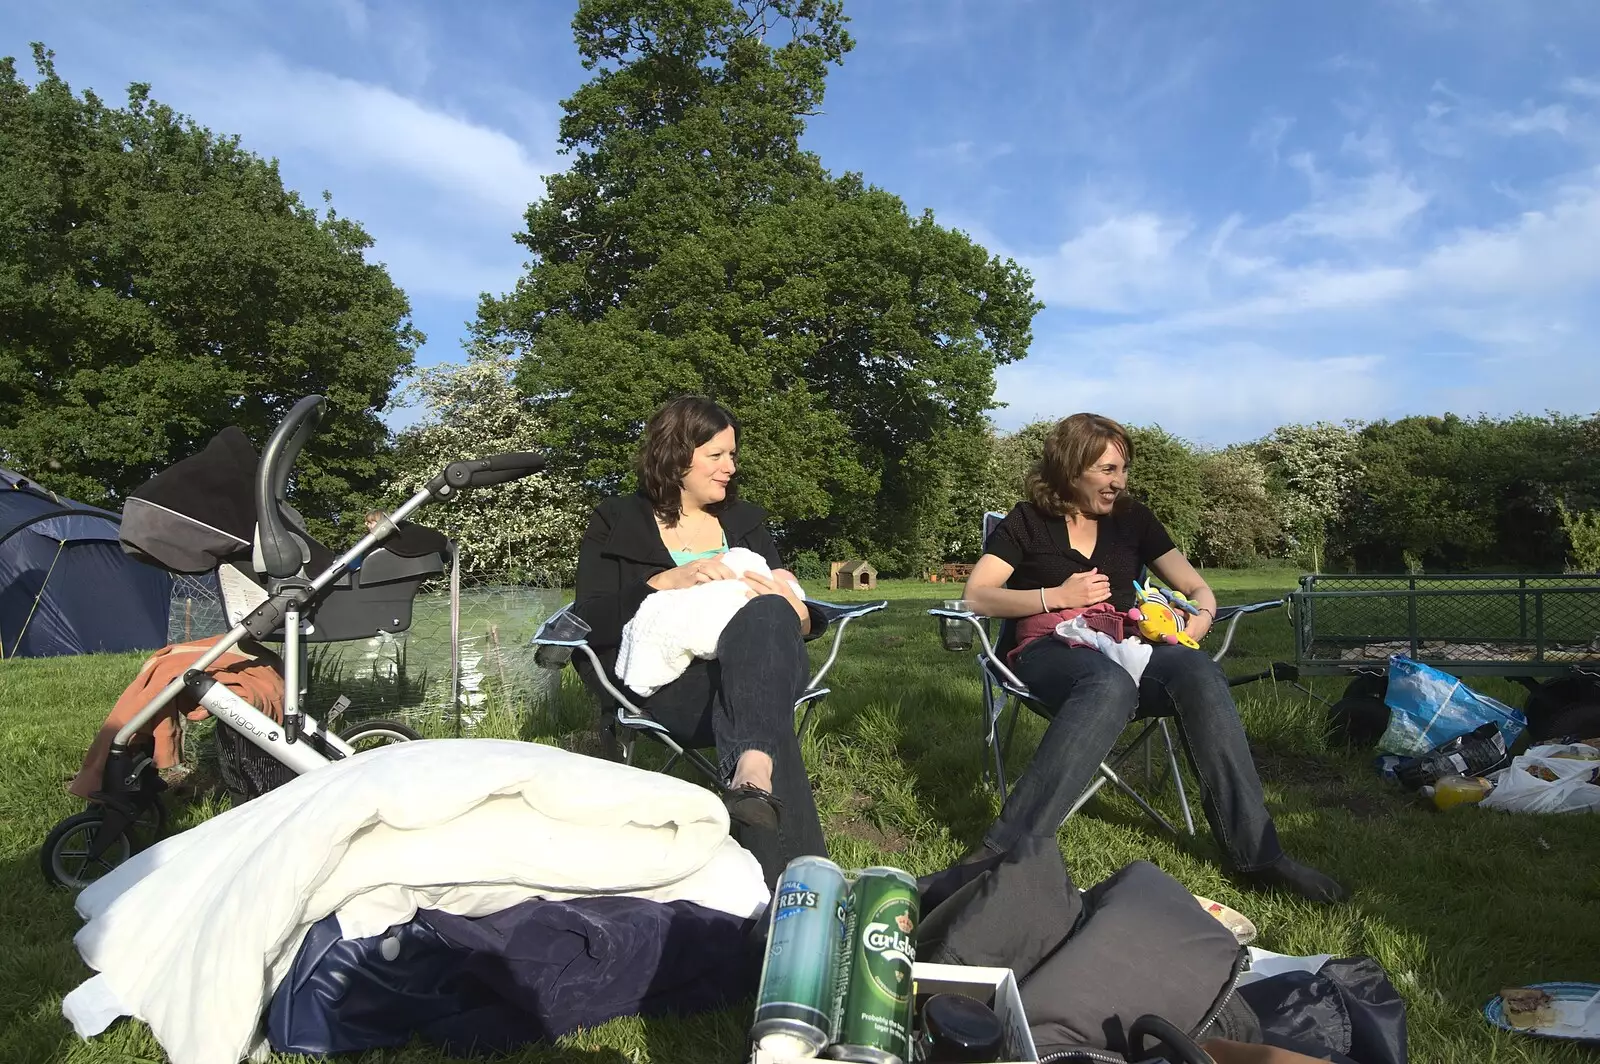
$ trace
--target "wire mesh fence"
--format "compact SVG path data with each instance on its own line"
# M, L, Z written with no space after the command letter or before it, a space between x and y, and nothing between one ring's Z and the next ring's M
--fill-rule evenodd
M1388 576L1321 574L1305 577L1293 598L1300 665L1346 665L1384 661L1395 653L1443 666L1541 666L1564 669L1573 665L1600 666L1600 574L1525 575L1521 574Z
M323 718L340 695L349 700L341 719L348 721L382 716L412 724L447 725L447 731L468 735L489 712L531 718L547 712L559 689L560 675L536 665L529 642L541 622L565 601L560 589L488 584L462 588L459 593L459 628L453 622L448 581L425 586L414 601L412 623L405 632L357 641L311 645L308 655L306 710ZM168 641L172 644L222 634L230 628L216 577L208 574L176 578L169 614Z

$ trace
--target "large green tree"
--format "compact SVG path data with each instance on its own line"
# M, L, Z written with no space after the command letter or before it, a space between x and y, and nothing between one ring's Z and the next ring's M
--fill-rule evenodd
M769 509L791 549L819 549L847 541L886 571L911 572L944 556L974 519L996 367L1025 355L1036 304L1028 274L923 215L912 217L899 199L849 174L835 178L797 144L807 118L821 106L826 71L852 47L838 0L583 0L573 23L581 61L595 75L566 102L560 137L573 164L547 180L546 196L529 208L521 241L533 259L513 293L483 300L478 326L480 340L511 340L525 353L519 381L594 494L625 489L639 432L652 409L672 395L696 390L713 395L741 418L745 494Z
M1216 451L1204 452L1197 457L1201 501L1200 521L1193 548L1195 562L1209 566L1246 567L1272 555L1282 546L1281 518L1269 489L1269 475L1255 448L1248 445L1236 445Z
M222 426L239 424L260 444L288 407L307 392L327 395L331 408L300 462L295 499L308 517L326 519L362 506L383 474L387 433L378 415L422 337L409 325L409 303L381 266L364 261L371 240L359 225L330 211L320 218L283 185L276 166L149 98L147 85L132 85L126 108L110 108L89 91L77 96L54 70L50 52L34 46L38 78L31 87L19 78L12 58L0 59L0 460L85 501L111 505L166 464L191 454Z
M1595 472L1582 461L1585 422L1565 416L1466 419L1448 414L1442 417L1413 417L1370 424L1360 431L1354 465L1359 471L1330 538L1330 549L1362 571L1393 570L1413 561L1439 571L1497 568L1557 570L1563 566L1568 539L1561 525L1560 504L1567 499L1583 499L1595 490Z
M1187 553L1194 549L1203 523L1207 503L1204 496L1200 457L1188 442L1157 425L1143 426L1128 425L1128 430L1133 447L1133 456L1128 477L1128 490L1147 505L1163 523L1176 545Z

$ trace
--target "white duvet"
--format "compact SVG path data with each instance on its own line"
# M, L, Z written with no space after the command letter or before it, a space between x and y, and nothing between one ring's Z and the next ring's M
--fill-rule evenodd
M751 587L741 580L716 580L686 588L655 592L647 596L635 614L623 628L615 668L618 678L636 693L645 698L682 675L694 659L714 659L720 635L732 617L750 601ZM759 553L737 546L717 558L738 576L751 572L771 578L773 572ZM796 597L804 597L803 588L789 580Z
M147 1022L174 1064L236 1064L259 1044L262 1012L312 924L336 911L346 938L375 935L428 907L468 916L489 914L530 898L625 894L663 901L684 899L742 916L757 914L769 898L757 860L729 837L727 811L715 793L682 780L531 743L476 739L407 742L369 751L313 772L138 854L78 895L77 910L87 921L74 943L96 975L67 995L62 1011L82 1037L93 1037L124 1014Z

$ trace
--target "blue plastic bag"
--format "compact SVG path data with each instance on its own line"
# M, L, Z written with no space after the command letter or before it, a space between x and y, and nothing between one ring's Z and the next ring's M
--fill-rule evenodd
M1415 757L1420 756L1450 740L1493 721L1509 748L1526 728L1527 720L1521 712L1498 701L1473 691L1456 677L1401 655L1393 655L1389 661L1389 677L1385 702L1391 712L1388 727L1378 743L1379 751Z

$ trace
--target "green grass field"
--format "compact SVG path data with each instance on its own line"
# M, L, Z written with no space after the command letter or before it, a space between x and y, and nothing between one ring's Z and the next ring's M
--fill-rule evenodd
M1600 980L1600 836L1595 818L1510 816L1469 808L1441 815L1380 781L1368 755L1329 749L1321 736L1322 705L1288 685L1257 684L1237 693L1281 834L1291 852L1342 879L1355 893L1348 906L1315 907L1285 896L1241 892L1221 874L1208 832L1189 845L1164 836L1123 799L1096 799L1060 833L1063 849L1080 886L1094 883L1135 858L1152 860L1196 891L1240 909L1257 923L1264 948L1295 954L1370 954L1383 964L1410 1004L1411 1059L1422 1064L1470 1061L1592 1062L1593 1050L1504 1034L1482 1021L1480 1006L1502 986L1552 979ZM806 745L834 859L849 867L886 862L919 874L948 865L975 842L998 806L979 776L983 759L977 681L970 655L946 654L924 609L959 592L957 586L887 581L877 594L839 592L832 599L889 598L892 607L853 626ZM78 808L63 788L104 714L138 667L138 656L6 662L0 672L0 928L0 1061L143 1064L164 1059L145 1027L126 1021L92 1043L80 1043L59 1015L60 997L89 974L71 947L79 923L67 894L47 888L38 869L37 845L54 823ZM518 1062L733 1062L744 1057L748 1007L686 1021L622 1019L553 1047L529 1049L508 1059ZM590 750L589 713L569 679L555 703L518 716L498 705L479 725L479 734L520 737ZM1289 619L1281 610L1247 619L1225 665L1241 673L1293 655ZM1295 583L1292 570L1207 573L1224 603L1276 598ZM403 1050L364 1056L362 1064L429 1064L450 1059L419 1043ZM174 829L189 826L225 807L226 799L204 793L175 808ZM1043 724L1027 716L1019 727L1009 769L1024 769ZM1521 705L1521 687L1493 679L1473 683L1482 692ZM1335 698L1339 680L1317 680L1312 689Z

